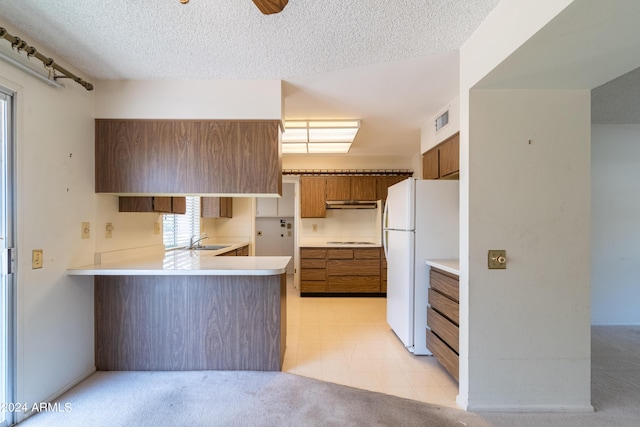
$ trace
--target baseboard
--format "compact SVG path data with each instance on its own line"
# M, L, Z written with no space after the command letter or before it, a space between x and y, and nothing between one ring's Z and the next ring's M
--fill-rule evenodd
M562 405L558 404L548 405L497 405L467 404L463 406L464 401L458 395L456 402L467 411L472 412L483 412L536 413L583 413L594 412L594 409L592 405Z
M640 323L617 323L613 322L615 323L592 323L591 326L612 326L631 327L635 327L640 326Z
M42 400L42 402L51 402L55 400L61 396L75 386L87 378L91 375L96 372L95 366L90 369L82 374L78 377L70 382L54 393ZM26 410L28 411L17 413L16 419L16 423L19 423L23 421L38 412L30 409ZM64 407L64 401L62 406Z

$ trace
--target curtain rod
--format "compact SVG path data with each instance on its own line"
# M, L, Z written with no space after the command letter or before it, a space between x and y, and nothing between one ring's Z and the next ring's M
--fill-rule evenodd
M8 33L6 29L0 26L0 38L3 38L10 42L13 48L19 53L23 50L27 53L27 57L29 58L33 56L42 62L46 68L53 69L63 74L62 76L56 76L54 72L53 78L56 82L58 78L69 78L82 86L89 91L93 90L93 85L77 76L55 62L52 58L48 58L38 52L36 48L28 45L25 41Z

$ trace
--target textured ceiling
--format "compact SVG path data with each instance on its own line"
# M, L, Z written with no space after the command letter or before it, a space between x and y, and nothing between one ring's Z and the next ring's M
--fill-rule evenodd
M0 0L0 19L20 30L27 41L58 56L94 80L117 79L283 79L286 91L285 118L360 118L363 122L363 135L358 136L356 154L415 154L419 148L419 127L456 94L458 78L457 50L498 2L494 0L291 0L282 13L265 16L248 0L192 0L185 6L177 0L20 0ZM374 131L366 138L366 125L376 119L390 127L396 141L385 140Z

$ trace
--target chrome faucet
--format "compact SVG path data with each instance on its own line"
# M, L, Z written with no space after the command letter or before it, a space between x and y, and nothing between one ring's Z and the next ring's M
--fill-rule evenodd
M196 239L197 236L195 235L190 238L190 243L189 248L190 250L195 248L197 244L206 239L208 239L208 237L206 233L201 235Z

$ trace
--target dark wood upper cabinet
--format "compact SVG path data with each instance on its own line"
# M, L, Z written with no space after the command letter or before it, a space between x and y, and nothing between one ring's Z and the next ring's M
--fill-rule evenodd
M119 197L119 212L150 212L167 213L186 214L186 197L144 197Z
M459 172L459 135L457 132L454 136L443 142L440 148L440 176L445 177Z
M232 218L233 209L232 198L228 197L201 197L201 217L206 218Z
M375 176L353 176L351 179L351 198L348 200L369 201L378 200L378 188L377 181L379 178Z
M434 148L424 153L422 161L423 163L423 179L436 179L440 178L439 167L439 148Z
M431 149L424 153L422 158L423 164L423 179L457 179L459 171L459 132L452 136Z
M329 176L325 178L326 182L326 200L334 201L351 200L351 177L347 176Z
M301 218L317 218L326 216L326 188L325 177L309 176L302 176L300 180Z
M378 186L378 177L374 176L328 176L326 179L326 200L347 201L347 200L362 201L366 201L377 200Z
M118 194L134 193L145 194L189 193L194 194L282 194L281 156L279 146L279 120L257 121L162 120L96 119L96 192Z

